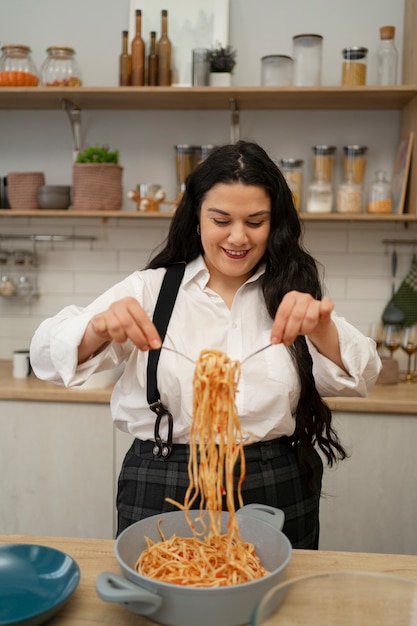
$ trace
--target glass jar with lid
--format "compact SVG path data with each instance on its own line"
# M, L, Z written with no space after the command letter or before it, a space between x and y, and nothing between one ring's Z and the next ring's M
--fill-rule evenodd
M369 185L367 201L367 213L391 213L393 205L391 185L386 176L386 172L382 170L376 170L374 178Z
M293 83L293 58L287 55L275 54L273 55L266 55L261 58L261 86L291 86Z
M41 68L41 78L43 86L52 87L77 87L82 85L81 72L76 59L74 49L66 46L51 46L47 48L47 56Z
M367 161L367 156L368 147L359 145L348 145L343 147L344 155L344 175L346 176L348 172L351 172L353 182L357 184L363 184Z
M314 159L313 162L313 175L315 179L319 179L332 185L333 181L333 173L336 151L336 146L324 145L317 145L313 146Z
M321 85L322 60L322 45L323 39L322 35L316 34L299 34L292 37L293 45L293 49L294 71L293 82L295 86L317 86Z
M295 158L284 158L280 160L281 170L285 178L292 193L294 205L297 211L301 211L302 201L303 175L303 160Z
M2 55L0 61L0 87L37 86L39 81L37 69L35 64L32 59L30 47L22 44L6 44L1 47Z
M336 209L338 213L362 213L362 186L354 181L352 172L348 171L345 175L344 181L339 186L337 193Z
M347 86L358 86L366 84L367 56L368 50L366 47L361 47L357 46L355 47L349 47L342 50L343 59L342 70L342 85Z

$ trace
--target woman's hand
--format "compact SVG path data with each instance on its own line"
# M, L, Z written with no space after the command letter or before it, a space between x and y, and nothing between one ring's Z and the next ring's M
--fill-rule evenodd
M288 346L294 342L298 335L310 335L316 332L320 332L329 325L331 317L331 313L334 308L333 302L328 298L321 300L316 300L309 294L296 291L289 291L283 298L277 310L274 321L271 334L271 339L272 343L283 343Z
M90 321L78 349L78 362L82 363L95 353L105 344L111 341L122 343L129 339L139 350L144 351L151 349L158 349L161 345L161 340L157 330L147 314L135 298L127 297L113 303L108 309L94 316Z
M328 297L318 301L309 294L296 291L289 291L283 298L277 310L271 332L271 343L282 343L288 346L294 342L298 335L307 335L319 352L344 369L340 352L337 329L330 317L334 307L333 303Z

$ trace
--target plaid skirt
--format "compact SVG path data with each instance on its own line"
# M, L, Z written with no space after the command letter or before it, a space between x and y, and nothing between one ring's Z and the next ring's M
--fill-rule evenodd
M295 451L285 436L269 441L252 444L245 447L246 475L242 488L242 495L244 504L256 503L269 505L280 509L285 513L284 531L294 548L318 549L319 531L319 505L323 468L321 457L314 449L310 461L314 468L313 477L314 490L307 483L307 475L300 470ZM117 535L134 522L150 516L175 510L176 507L166 502L167 497L182 503L189 483L188 470L189 446L185 444L174 444L170 457L166 460L155 458L152 452L155 443L135 439L126 455L119 475L117 500L118 520ZM240 473L240 462L235 465L235 483ZM198 509L198 501L192 507Z

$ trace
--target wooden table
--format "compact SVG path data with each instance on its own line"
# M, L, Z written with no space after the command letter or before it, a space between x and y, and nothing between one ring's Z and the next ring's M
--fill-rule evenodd
M144 617L136 615L116 604L111 604L103 601L97 596L95 586L97 576L104 571L120 572L114 553L114 540L84 539L20 535L0 535L0 544L11 543L29 543L49 546L67 553L77 561L81 571L80 583L75 592L56 616L48 622L48 626L102 626L106 624L121 626L149 626L154 623ZM355 553L351 552L341 552L294 550L287 571L286 579L312 574L341 571L359 571L380 572L417 581L417 556Z

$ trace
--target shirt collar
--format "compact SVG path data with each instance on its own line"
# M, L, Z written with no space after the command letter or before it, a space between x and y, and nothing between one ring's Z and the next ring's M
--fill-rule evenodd
M201 288L205 288L209 280L209 273L202 254L194 260L187 264L184 275L183 286L194 281L194 280L199 283ZM265 264L261 264L254 274L244 283L247 284L255 281L265 273Z

